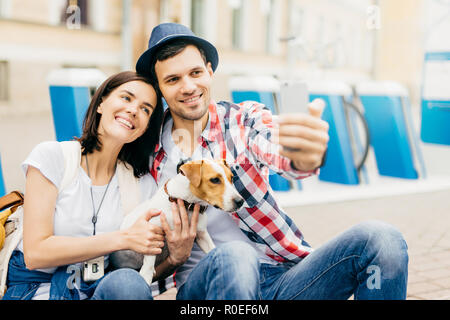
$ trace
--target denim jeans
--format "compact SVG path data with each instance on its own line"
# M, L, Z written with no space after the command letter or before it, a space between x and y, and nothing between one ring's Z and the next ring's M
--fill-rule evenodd
M259 264L254 248L246 243L234 241L218 247L207 255L193 268L186 282L178 289L177 299L252 299L275 300L308 299L314 300L331 299L347 299L353 294L355 299L374 300L383 300L406 299L408 267L407 245L400 232L388 224L376 220L359 224L344 232L315 250L297 264L285 263L276 265L266 264Z
M108 274L100 281L91 298L91 300L152 300L152 294L151 289L139 273L132 269L125 268L113 271Z

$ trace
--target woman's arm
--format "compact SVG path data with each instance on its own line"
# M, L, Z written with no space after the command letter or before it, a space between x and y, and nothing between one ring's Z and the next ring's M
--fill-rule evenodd
M53 219L58 191L55 185L45 178L38 169L29 166L27 173L26 186L26 194L24 204L23 242L25 263L29 269L56 267L80 262L111 253L118 250L129 249L145 254L159 254L164 243L163 232L161 228L147 222L151 217L160 214L156 211L152 211L143 216L131 228L87 237L76 237L54 236L53 231Z

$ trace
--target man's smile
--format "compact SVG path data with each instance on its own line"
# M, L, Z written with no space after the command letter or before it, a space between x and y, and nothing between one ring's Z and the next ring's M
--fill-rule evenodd
M192 106L197 104L201 98L202 98L203 94L201 94L182 100L178 100L181 102L188 105L192 105Z

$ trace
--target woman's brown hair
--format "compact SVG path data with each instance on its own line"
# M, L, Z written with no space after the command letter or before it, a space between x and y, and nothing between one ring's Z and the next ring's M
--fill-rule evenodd
M114 75L105 80L96 91L92 98L83 122L83 132L81 138L77 140L81 143L83 155L91 153L95 150L100 151L102 146L99 138L98 127L100 122L101 114L97 113L97 108L108 95L122 84L133 81L141 81L155 87L154 82L150 79L131 71L125 71ZM132 142L125 144L118 155L118 159L123 161L132 166L135 177L139 178L149 172L149 158L153 155L155 148L159 141L159 137L164 113L162 101L162 97L159 90L155 89L157 96L157 104L150 118L147 129L142 136Z

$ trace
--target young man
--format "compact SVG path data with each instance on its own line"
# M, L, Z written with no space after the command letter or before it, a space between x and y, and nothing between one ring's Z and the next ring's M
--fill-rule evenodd
M139 59L136 68L139 73L155 77L168 106L159 146L151 165L151 173L160 185L176 173L179 160L210 158L226 159L234 175L233 183L245 201L244 207L231 215L214 208L208 208L208 230L217 247L206 255L193 243L195 234L185 214L176 218L174 231L165 226L170 255L166 261L176 272L177 299L348 299L353 293L356 299L405 299L406 293L408 256L406 243L399 232L389 225L379 222L363 223L352 228L314 251L304 240L301 232L278 204L268 183L268 174L271 169L290 179L301 179L317 173L322 163L328 140L328 124L319 118L325 105L320 100L309 104L310 114L294 114L280 118L278 132L274 138L275 126L271 114L263 105L253 102L246 102L238 105L227 102L215 102L210 95L211 82L218 64L218 54L213 45L193 34L191 30L181 25L169 23L154 27L149 43L149 48Z

